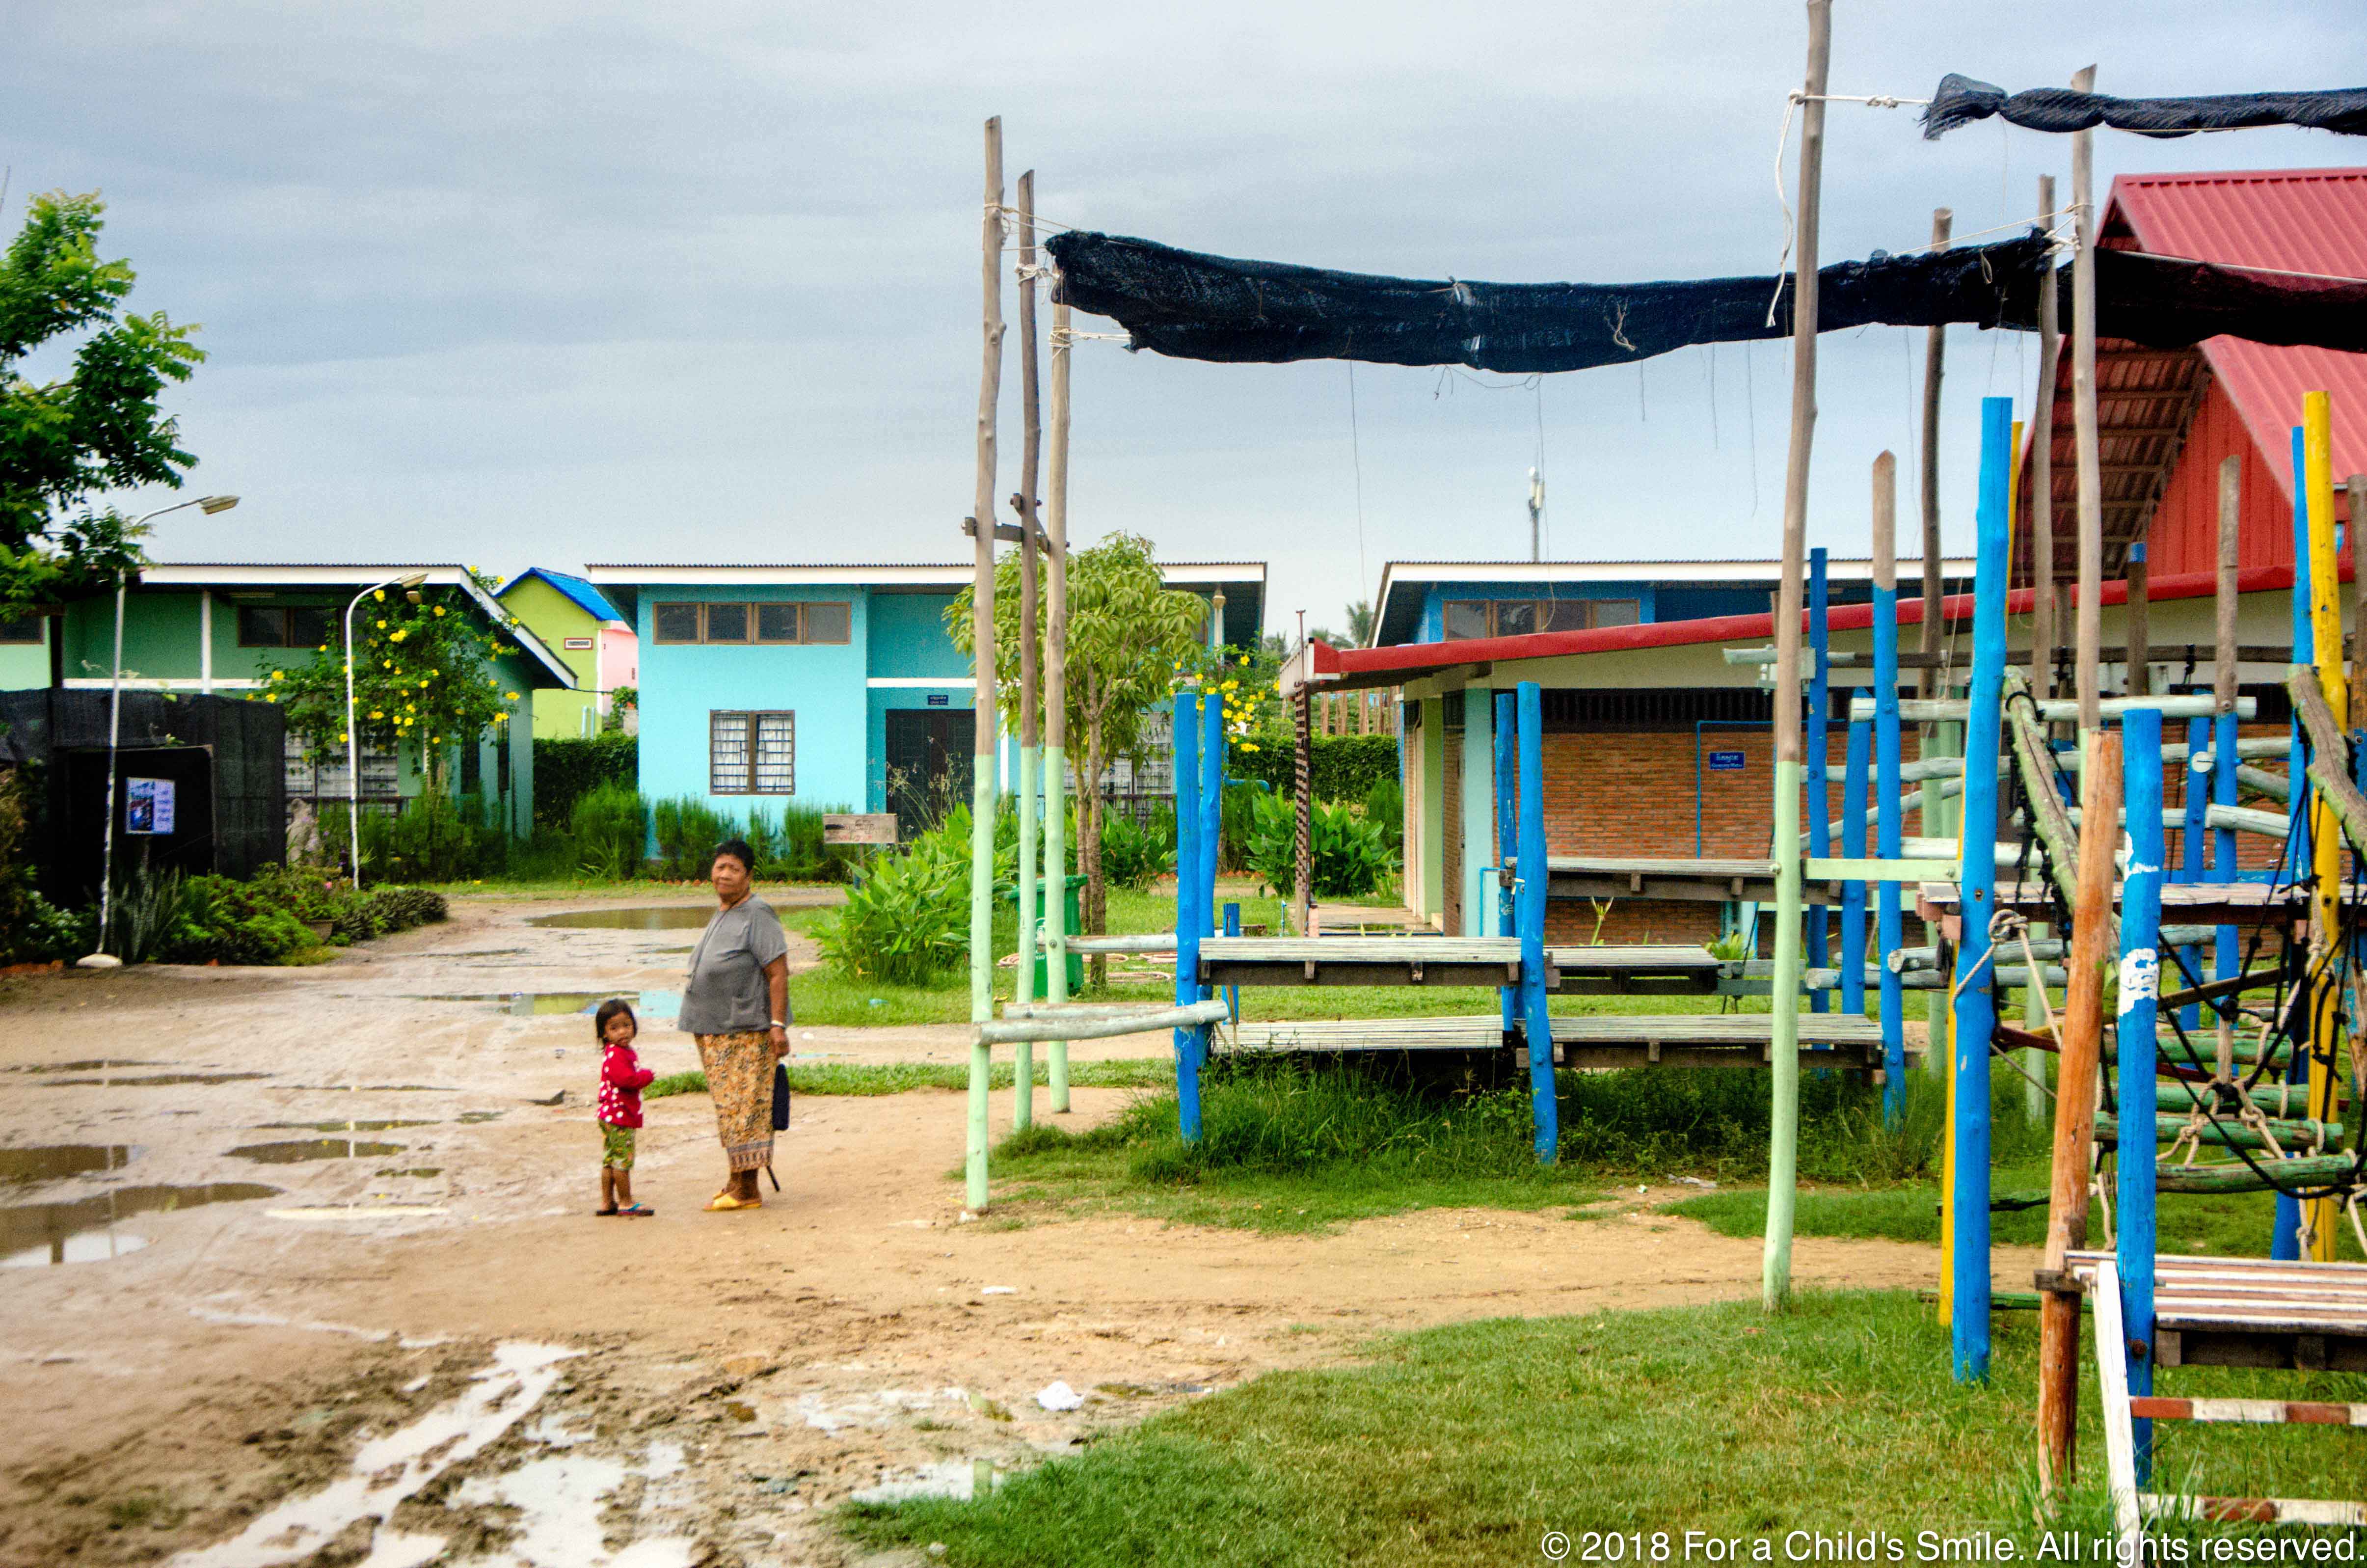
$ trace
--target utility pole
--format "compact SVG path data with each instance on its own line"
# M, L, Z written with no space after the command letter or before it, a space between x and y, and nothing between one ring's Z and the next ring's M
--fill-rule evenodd
M1545 487L1540 471L1533 466L1529 471L1529 493L1527 504L1532 528L1532 562L1541 562L1541 519L1545 503Z

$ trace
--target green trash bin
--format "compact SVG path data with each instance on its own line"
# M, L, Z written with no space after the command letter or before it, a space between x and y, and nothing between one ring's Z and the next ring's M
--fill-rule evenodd
M1036 880L1038 915L1036 955L1033 980L1033 994L1038 1000L1047 997L1049 992L1046 953L1043 945L1043 882L1040 877ZM1081 873L1066 877L1064 933L1071 937L1080 933L1080 894L1088 879ZM1082 992L1084 981L1082 956L1071 951L1067 958L1067 994L1073 997ZM998 889L1003 900L1017 908L1019 887L1015 884L1003 884Z

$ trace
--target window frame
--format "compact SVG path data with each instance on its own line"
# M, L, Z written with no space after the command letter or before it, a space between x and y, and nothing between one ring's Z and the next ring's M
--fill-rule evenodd
M28 613L14 619L0 619L0 645L14 646L37 646L46 642L45 627L47 618L38 613ZM12 631L18 630L28 631L29 635L11 635Z
M1536 598L1456 599L1442 601L1442 641L1469 641L1530 633L1503 631L1501 609L1507 605L1529 607L1537 630L1550 630L1556 611L1576 607L1583 609L1585 626L1560 630L1591 630L1613 626L1641 624L1642 600L1638 597L1596 598ZM1485 630L1475 635L1458 635L1451 630L1454 611L1477 607L1484 619ZM1630 613L1626 620L1613 621L1603 619L1604 608L1623 605Z
M708 645L738 647L845 646L852 645L852 600L733 601L669 600L651 603L651 641L668 646ZM686 608L696 611L698 634L689 638L664 635L661 620L666 611ZM841 634L830 637L815 636L812 625L815 609L837 608L843 618ZM742 610L745 636L719 638L714 634L718 610ZM762 627L766 610L787 610L793 629L787 637L764 636Z
M342 642L343 623L334 605L270 603L234 605L233 628L237 648L316 650L324 642L333 647ZM279 630L278 642L249 642L246 633L246 619L251 615L276 617ZM323 634L319 639L300 638L295 633L296 619L300 615L320 616Z
M708 714L708 792L713 797L796 795L796 711L792 710L709 710ZM762 778L767 744L783 744L777 732L770 738L765 733L767 722L774 721L786 730L786 778L783 787L765 787ZM737 785L727 784L719 769L718 739L737 732L741 746Z

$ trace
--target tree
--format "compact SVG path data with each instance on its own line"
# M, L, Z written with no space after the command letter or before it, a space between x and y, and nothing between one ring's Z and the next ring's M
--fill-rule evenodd
M473 744L489 725L506 722L520 693L504 689L491 664L497 648L472 597L457 587L423 589L415 605L398 590L379 589L354 613L358 665L354 676L355 710L364 744L391 751L405 742L417 743L430 790L441 793L447 788L449 765L460 745ZM321 644L311 663L297 671L274 671L257 696L286 709L288 729L302 740L308 756L337 759L347 755L345 661L335 642Z
M1353 648L1367 648L1374 645L1375 625L1375 611L1370 599L1361 599L1343 607L1347 621L1347 636L1343 646Z
M1078 855L1087 882L1082 917L1087 932L1105 931L1106 894L1100 855L1103 810L1099 783L1111 760L1138 747L1146 713L1174 692L1184 674L1197 674L1207 657L1202 642L1208 606L1195 595L1167 589L1148 540L1116 532L1087 550L1071 551L1067 569L1066 713L1068 747L1080 759ZM995 598L999 700L1006 727L1016 730L1019 709L1020 592L1017 551L998 560ZM949 634L963 654L974 654L970 590L965 589L945 614ZM1041 620L1031 631L1042 649Z
M97 195L54 192L33 198L23 230L0 256L0 621L97 590L144 562L131 524L114 508L93 508L93 495L151 483L177 487L197 459L179 446L176 422L162 414L155 400L167 383L185 381L205 356L191 340L195 326L174 324L162 311L143 315L120 311L136 278L127 260L100 261L96 248L105 209ZM17 368L31 354L79 334L70 374L58 381L34 382Z

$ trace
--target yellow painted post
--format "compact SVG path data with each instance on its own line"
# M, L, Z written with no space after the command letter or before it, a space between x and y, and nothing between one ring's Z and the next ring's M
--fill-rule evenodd
M2309 392L2304 397L2304 480L2309 529L2311 615L2316 671L2338 730L2348 729L2348 699L2330 461L2330 399L2326 392ZM2332 1042L2339 1037L2340 992L2333 955L2341 939L2342 835L2326 791L2314 795L2312 831L2315 878L2310 939L2311 973L2321 976L2312 1007L2309 1115L2321 1120L2331 1119L2339 1074ZM2318 1199L2304 1204L2310 1258L2328 1263L2336 1258L2338 1208L2333 1199Z
M1937 1293L1938 1321L1942 1327L1952 1326L1954 1283L1953 1262L1954 1225L1954 1199L1955 1155L1955 1074L1950 1071L1941 1074L1945 1091L1942 1173L1940 1176L1940 1273ZM1927 994L1927 1061L1954 1062L1953 994L1945 990ZM1951 973L1953 966L1942 970L1942 974Z

